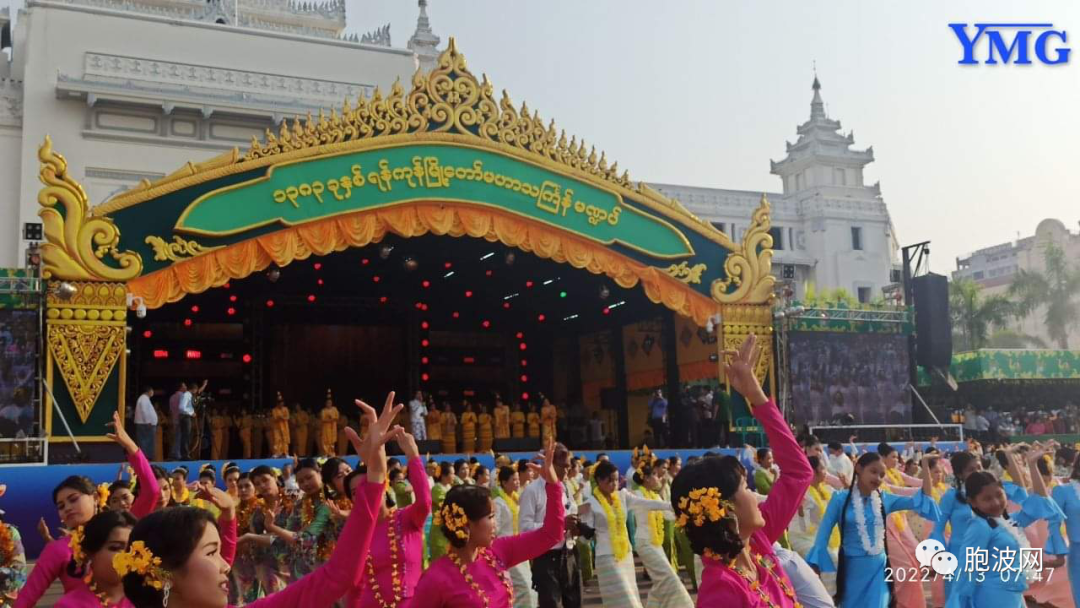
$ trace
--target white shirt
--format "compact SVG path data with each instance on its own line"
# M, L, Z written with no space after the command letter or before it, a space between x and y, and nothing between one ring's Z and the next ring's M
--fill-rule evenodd
M774 544L773 548L777 556L779 563L791 581L798 602L806 608L834 608L835 604L825 588L820 578L798 554Z
M521 533L539 529L543 526L546 510L546 482L542 479L537 479L532 482L523 490L519 493L519 529ZM566 516L578 514L578 508L571 498L565 484L559 484L562 490L564 509ZM554 545L550 550L557 550L564 547L573 548L573 540L565 540Z
M655 510L672 511L670 503L649 500L642 498L626 489L622 489L618 492L623 509L634 512L637 524L637 530L636 537L639 543L644 536L644 542L651 542L651 532L648 527L648 512ZM594 529L596 533L595 556L599 557L613 554L611 543L611 532L608 527L608 520L603 507L594 495L590 495L586 504L590 505L589 511L581 517L582 523Z
M650 514L654 511L662 511L665 519L671 521L675 519L672 506L669 501L648 499L644 497L643 489L639 488L637 493L629 494L634 497L628 506L624 501L624 508L628 508L634 514L636 523L635 540L638 545L648 545L653 542L649 519Z
M140 395L137 401L134 417L134 423L139 424L158 425L158 418L156 412L149 397L145 393Z
M421 401L414 399L409 404L411 421L414 422L422 420L427 414L426 406Z
M846 455L835 456L830 453L828 456L828 470L838 477L845 479L850 483L854 472L854 465Z
M496 536L501 537L512 536L516 534L513 524L513 514L504 498L501 494L494 502L495 509L496 531Z
M189 390L181 394L179 405L179 411L181 415L194 416L195 414L193 406L193 395Z

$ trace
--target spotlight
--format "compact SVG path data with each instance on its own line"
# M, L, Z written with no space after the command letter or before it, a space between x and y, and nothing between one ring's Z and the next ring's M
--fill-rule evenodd
M267 271L266 276L268 280L272 283L276 283L280 279L281 273L280 269L275 267Z
M394 249L393 246L385 245L380 248L379 253L380 258L384 259L388 259Z
M76 295L77 291L77 287L71 283L66 281L58 284L54 290L54 295L59 299L63 301L68 301Z
M403 266L406 271L415 271L419 265L415 258L410 257L406 257L403 261Z
M512 266L516 260L516 254L512 251L506 253L504 260L506 265Z

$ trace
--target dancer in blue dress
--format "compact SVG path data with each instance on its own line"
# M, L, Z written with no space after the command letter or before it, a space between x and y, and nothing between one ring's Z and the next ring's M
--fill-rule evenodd
M970 473L965 483L965 494L974 516L969 523L957 548L961 552L955 554L959 563L964 564L984 550L986 560L980 569L968 568L953 579L946 608L1024 608L1023 595L1035 573L1031 568L1025 568L1025 555L1032 549L1022 529L1039 519L1047 520L1050 533L1046 552L1052 554L1063 546L1058 530L1065 516L1054 502L1048 499L1045 484L1037 468L1037 462L1045 453L1040 449L1033 449L1027 452L1034 494L1023 501L1021 511L1011 514L1007 512L1008 498L1002 483L992 473L981 471Z
M813 549L807 554L806 561L818 572L837 572L837 605L843 607L874 608L888 608L896 603L891 583L887 581L885 571L887 564L887 542L885 536L885 518L894 512L913 510L926 520L937 521L940 513L931 493L932 483L927 461L923 461L921 468L922 488L912 496L883 493L880 489L886 474L884 463L877 452L867 452L858 459L850 488L833 493L819 528ZM841 540L838 563L834 565L828 550L829 539L835 526L840 528Z
M1072 471L1068 483L1062 483L1053 488L1051 495L1053 499L1066 516L1066 528L1069 544L1066 562L1072 594L1074 599L1080 598L1080 457L1076 457L1072 465Z

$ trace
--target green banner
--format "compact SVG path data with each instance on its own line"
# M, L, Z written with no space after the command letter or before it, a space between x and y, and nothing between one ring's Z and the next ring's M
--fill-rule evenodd
M977 351L957 353L953 355L950 367L950 374L959 382L969 382L983 380L1080 380L1080 351L1052 350L1006 350L985 349ZM924 385L930 384L930 379L922 368L919 368L919 384Z
M195 235L225 237L272 225L292 226L351 212L381 208L401 203L430 200L492 206L563 229L605 245L617 243L657 258L685 258L695 253L686 236L669 222L626 204L619 194L554 172L537 165L505 155L469 147L443 144L416 144L299 161L271 166L265 176L206 193L186 208L175 226L177 232Z

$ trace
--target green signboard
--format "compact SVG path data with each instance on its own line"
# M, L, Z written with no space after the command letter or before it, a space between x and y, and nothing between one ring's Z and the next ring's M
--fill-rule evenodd
M272 225L293 226L338 215L420 201L457 202L494 207L552 225L605 245L617 243L657 258L677 259L691 256L695 253L687 237L669 222L627 204L619 194L514 157L472 147L441 144L414 144L305 160L270 166L264 176L207 192L187 207L175 226L176 232L211 237L225 237Z
M959 382L969 382L985 380L1080 380L1080 351L1052 350L1009 350L984 349L976 351L953 354L949 373ZM919 380L921 385L930 385L930 379L922 368L919 368Z

